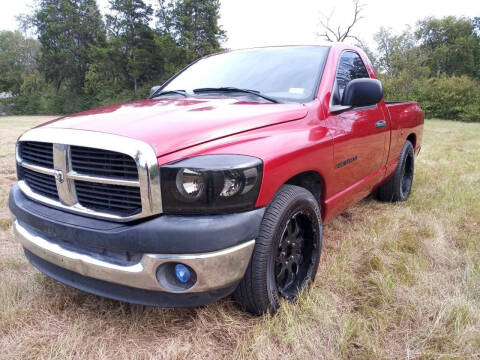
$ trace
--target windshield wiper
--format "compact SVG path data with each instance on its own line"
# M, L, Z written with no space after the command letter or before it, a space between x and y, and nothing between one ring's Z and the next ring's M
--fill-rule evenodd
M268 96L261 94L261 92L256 90L244 89L233 87L220 87L216 88L214 87L211 87L207 88L202 88L194 89L193 91L194 93L211 92L235 92L246 93L251 94L269 101L275 103L279 103L279 101Z
M168 90L166 91L156 92L152 94L149 98L152 99L159 96L175 94L181 95L185 97L189 97L188 96L185 90Z

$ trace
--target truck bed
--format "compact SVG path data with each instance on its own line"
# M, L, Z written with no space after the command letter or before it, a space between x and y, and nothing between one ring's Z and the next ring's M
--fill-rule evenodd
M413 143L416 152L418 152L421 143L423 131L423 112L417 102L413 101L385 101L387 110L389 114L391 126L391 144L389 158L389 162L395 159L400 152L406 137L409 133L414 133L416 134L414 139L410 139Z

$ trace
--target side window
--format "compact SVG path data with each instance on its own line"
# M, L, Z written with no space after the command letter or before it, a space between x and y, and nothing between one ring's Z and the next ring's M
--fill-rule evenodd
M369 75L363 62L359 55L356 52L348 51L343 53L340 59L335 81L332 101L333 105L340 105L344 90L348 83L352 80L359 78L369 78Z

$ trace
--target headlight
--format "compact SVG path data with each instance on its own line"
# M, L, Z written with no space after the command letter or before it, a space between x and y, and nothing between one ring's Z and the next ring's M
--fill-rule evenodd
M188 168L184 168L177 172L176 178L176 182L177 190L184 196L185 200L193 201L199 198L205 191L205 182L202 173Z
M173 214L225 213L244 211L253 209L260 189L263 165L261 159L242 155L205 155L191 158L160 167L163 212Z

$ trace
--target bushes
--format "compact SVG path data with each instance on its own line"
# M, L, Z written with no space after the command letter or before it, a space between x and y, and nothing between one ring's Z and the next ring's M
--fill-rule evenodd
M454 76L450 77L444 76L430 78L410 79L406 79L401 76L394 77L385 75L380 77L384 85L385 97L388 100L413 100L418 101L425 113L426 118L439 118L469 122L480 122L480 84L476 81L466 76Z
M380 77L384 84L385 94L385 99L409 99L418 101L425 111L426 117L436 117L460 121L480 122L480 41L479 18L457 17L449 16L439 19L428 17L418 22L414 31L408 27L399 35L395 35L391 30L382 28L375 36L378 46L378 58L375 65L382 71Z
M70 91L67 87L63 87L57 91L49 86L47 86L40 91L22 94L6 99L0 99L0 114L5 113L13 115L41 115L64 114L70 114L98 107L131 101L137 99L146 99L149 93L150 87L144 86L138 89L137 94L134 94L133 90L123 89L116 91L113 89L106 89L102 92L97 94L76 94Z
M41 91L32 93L18 95L8 99L4 102L8 110L7 113L13 115L32 115L37 114L42 115L63 114L80 111L84 108L81 103L81 99L76 98L73 94L61 91L57 92L50 88L46 88Z
M417 99L423 108L428 117L434 117L454 120L474 122L480 122L480 87L478 83L466 76L455 76L449 77L443 76L441 77L427 79L419 89Z
M383 85L386 100L414 100L419 102L427 118L438 118L469 122L480 122L480 84L467 76L455 76L449 77L445 76L430 78L423 77L415 78L402 73L396 76L380 75ZM5 112L11 114L68 114L92 108L148 97L150 87L164 81L156 83L147 84L138 90L136 95L130 90L114 87L108 84L100 89L96 88L92 92L88 86L84 95L73 94L67 87L63 87L58 91L47 85L41 83L41 89L36 89L25 94L11 98L0 100L0 113Z

